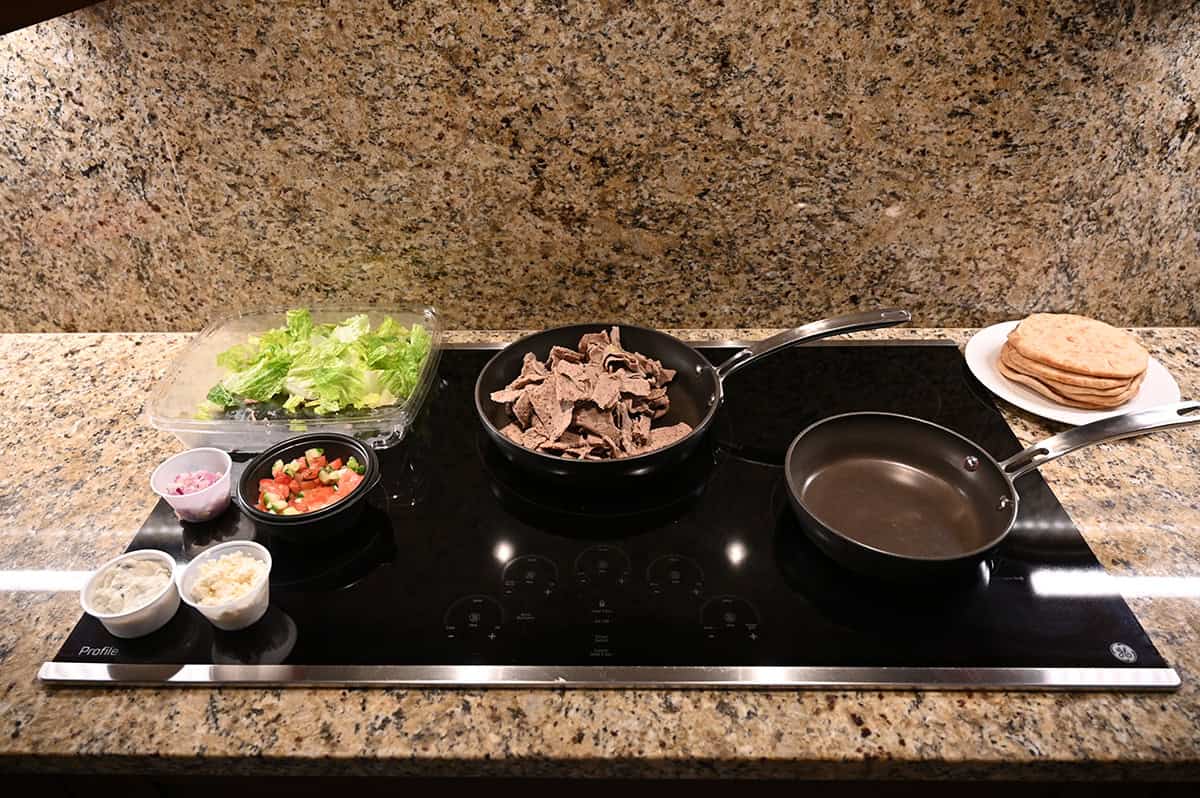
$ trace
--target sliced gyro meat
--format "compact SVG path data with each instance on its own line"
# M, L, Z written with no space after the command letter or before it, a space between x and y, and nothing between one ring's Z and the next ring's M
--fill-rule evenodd
M584 334L575 350L560 346L552 347L546 362L539 361L533 353L525 354L519 377L503 389L490 394L495 401L505 403L515 422L504 427L503 434L520 445L565 457L591 460L631 457L674 442L692 430L686 423L658 429L652 427L652 420L666 415L670 406L667 385L676 373L657 360L622 348L620 329Z
M531 424L534 414L534 409L528 390L524 390L521 394L513 403L510 409L515 418L522 428L526 428Z
M687 424L681 422L671 426L654 428L650 429L649 444L651 449L655 449L667 446L681 439L690 433L692 428Z
M548 357L550 370L553 370L557 363L564 361L572 363L581 363L585 362L586 358L584 353L564 347L555 345L551 349Z
M651 395L652 387L650 382L643 376L634 375L627 372L618 372L621 393L642 397L648 397Z

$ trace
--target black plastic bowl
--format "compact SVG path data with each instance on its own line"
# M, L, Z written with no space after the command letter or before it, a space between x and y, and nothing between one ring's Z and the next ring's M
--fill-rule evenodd
M379 458L372 447L351 436L333 433L312 433L291 438L268 449L248 463L236 485L235 497L241 511L254 522L256 528L273 536L298 544L324 542L355 526L362 514L367 496L380 481L381 469ZM348 497L322 509L307 513L283 516L257 509L259 481L271 477L271 467L276 460L287 462L301 456L307 449L323 448L326 459L341 458L345 460L352 455L365 466L363 482Z

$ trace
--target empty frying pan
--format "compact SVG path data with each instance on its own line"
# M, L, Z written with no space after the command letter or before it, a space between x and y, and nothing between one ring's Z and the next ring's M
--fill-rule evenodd
M1000 462L970 440L942 426L909 416L877 412L861 412L831 416L808 427L795 438L786 454L785 471L790 501L810 537L829 557L860 573L900 581L934 578L976 564L1005 539L1016 520L1019 500L1014 481L1045 463L1089 445L1200 423L1200 415L1184 415L1200 408L1200 402L1182 402L1108 418L1062 432Z

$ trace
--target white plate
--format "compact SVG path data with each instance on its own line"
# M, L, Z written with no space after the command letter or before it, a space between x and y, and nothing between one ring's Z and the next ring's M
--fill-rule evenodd
M1068 407L1055 403L1029 388L1004 377L997 368L1001 349L1009 334L1020 321L1009 321L987 327L973 336L966 345L965 356L969 369L979 381L996 395L1016 406L1042 417L1072 425L1078 425L1159 405L1179 402L1181 397L1178 385L1165 367L1153 358L1149 359L1146 375L1137 394L1125 404L1113 409L1092 411Z

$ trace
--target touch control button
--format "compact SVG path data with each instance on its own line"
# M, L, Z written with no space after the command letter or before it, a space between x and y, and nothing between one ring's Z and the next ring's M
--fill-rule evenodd
M485 595L472 595L463 597L453 602L444 615L444 628L448 639L494 642L498 637L503 625L503 610L499 603Z
M574 567L576 580L581 584L597 587L622 586L630 581L631 568L628 556L619 548L606 544L600 544L586 549L576 559Z
M558 586L558 569L554 562L547 558L539 555L525 555L512 560L505 566L502 577L503 586L505 595L542 600L550 597Z
M748 601L737 596L725 595L716 597L706 602L701 611L701 621L705 637L710 640L722 640L731 639L757 641L761 635L758 613Z
M591 623L596 626L609 626L616 622L617 615L615 608L611 606L607 600L603 599L599 599L590 605L588 610Z
M647 581L652 594L667 596L685 596L698 597L702 595L704 586L704 575L699 566L692 560L684 556L671 554L662 556L654 560L647 569Z

